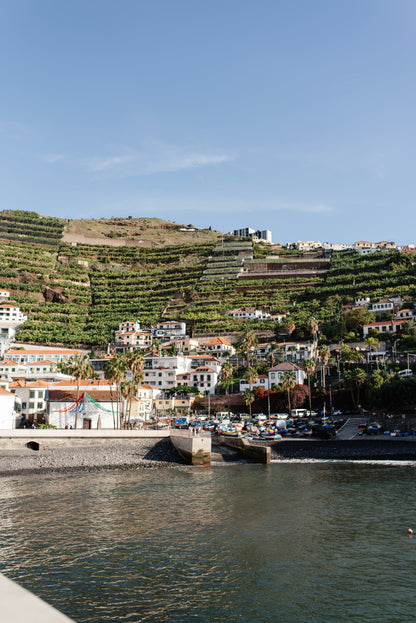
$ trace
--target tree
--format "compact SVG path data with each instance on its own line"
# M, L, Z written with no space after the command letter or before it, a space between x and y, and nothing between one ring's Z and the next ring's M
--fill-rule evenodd
M75 430L78 424L79 402L79 389L81 380L87 380L85 379L95 378L95 372L89 360L89 356L86 354L76 354L75 356L68 360L57 363L57 370L63 373L71 376L77 381L76 388L76 401L75 424Z
M367 377L365 372L360 368L354 368L356 369L346 371L343 376L343 384L345 388L350 390L353 403L356 408L359 403L359 393L361 385L363 385ZM356 390L356 394L355 396L354 390Z
M289 416L291 413L291 397L290 392L296 387L296 382L294 374L290 371L285 371L282 376L282 380L281 382L283 390L287 391L288 402Z
M318 353L320 360L322 368L322 384L325 389L326 367L327 366L330 356L330 349L328 345L324 344L323 344L318 348Z
M282 357L282 351L279 345L275 343L271 343L270 346L270 351L267 356L270 362L271 367L273 367L274 366L276 362L280 362L283 360Z
M311 334L313 338L313 342L315 343L319 327L318 323L314 317L310 317L307 322L307 327Z
M240 343L242 352L244 352L246 356L247 365L250 365L250 355L252 351L258 343L258 340L255 332L251 327L247 326L242 330L240 337Z
M242 397L243 402L246 406L248 405L249 407L249 411L250 417L251 419L251 406L255 399L255 395L254 391L250 389L246 389L243 394Z
M296 327L295 323L291 319L287 319L283 324L283 327L289 338L294 331L295 331Z
M121 388L121 384L125 377L126 372L128 369L128 364L125 355L118 353L114 355L114 357L107 362L104 369L105 378L116 384L116 409L115 428L120 428L121 424L121 403L122 399ZM114 417L114 410L113 412L113 419Z
M251 366L249 367L248 367L244 375L244 379L249 383L250 389L252 389L252 385L256 382L258 378L258 374L256 369L252 366Z
M225 361L221 368L221 379L224 381L226 389L227 401L228 412L230 411L229 398L229 389L230 379L232 378L234 371L234 369L232 365L229 361Z
M375 321L375 317L373 313L369 312L365 307L359 307L346 311L344 315L345 324L347 332L351 331L357 334L361 334L364 325L369 324Z
M309 358L304 360L303 365L304 368L307 375L308 382L309 400L309 409L311 412L311 395L310 378L313 373L314 373L316 366L315 362L311 359Z
M372 351L377 352L380 343L378 339L370 336L371 337L367 337L364 341L368 345L368 349L370 356L370 360L371 358L371 353ZM378 361L377 364L378 366Z
M144 357L142 352L140 349L136 349L136 350L128 352L125 357L126 361L126 365L130 371L132 375L132 381L130 387L130 393L128 397L129 401L128 410L128 419L130 422L131 412L131 408L134 395L137 391L138 385L142 383L144 378Z

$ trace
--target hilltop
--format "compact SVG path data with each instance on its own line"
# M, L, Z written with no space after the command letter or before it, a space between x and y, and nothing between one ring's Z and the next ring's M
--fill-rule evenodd
M113 332L121 321L140 319L143 327L153 325L162 319L184 320L192 333L231 333L241 330L245 323L230 316L230 311L241 308L256 308L271 314L289 314L293 327L288 333L299 339L310 336L308 322L312 315L327 335L333 337L333 328L340 318L341 306L359 296L377 297L399 295L410 301L416 289L415 254L401 255L396 251L388 251L362 256L353 251L337 252L328 257L321 253L304 253L266 244L254 244L251 240L225 236L221 233L155 219L122 219L72 220L44 217L31 212L3 211L0 215L0 289L9 290L12 298L29 317L18 337L23 341L52 344L103 346L113 337ZM266 318L255 322L255 330L270 335L278 328L275 320Z
M65 225L61 241L72 243L74 242L93 245L124 246L157 247L185 244L216 242L222 234L208 229L199 229L190 224L186 225L169 222L158 218L129 218L95 219L87 219L69 220Z

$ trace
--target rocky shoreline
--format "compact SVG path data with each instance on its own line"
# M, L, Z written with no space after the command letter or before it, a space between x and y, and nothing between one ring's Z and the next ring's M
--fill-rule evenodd
M37 451L28 448L0 450L0 476L21 475L31 473L89 471L116 469L124 469L173 468L187 464L173 446L168 437L128 440L110 440L100 444L86 443L65 446L45 447ZM294 440L287 439L277 442L267 443L271 448L271 456L273 461L298 460L365 460L416 461L416 441L408 439L398 440L373 439L345 440ZM239 460L238 455L223 458L227 461Z

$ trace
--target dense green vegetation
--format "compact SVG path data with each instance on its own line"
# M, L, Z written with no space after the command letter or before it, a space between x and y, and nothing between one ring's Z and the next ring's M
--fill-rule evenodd
M113 332L121 321L139 319L143 326L155 325L161 318L182 320L188 323L191 332L227 333L240 330L245 322L231 318L229 311L242 308L259 308L272 314L285 313L290 315L291 330L285 330L273 320L263 320L255 323L256 331L269 331L295 338L310 337L309 321L313 316L328 339L337 339L357 330L346 325L341 306L360 296L371 296L372 300L385 296L399 295L410 300L416 289L416 267L413 255L401 255L393 250L362 257L353 251L334 253L328 274L301 276L289 268L297 258L302 259L303 255L282 249L275 251L277 259L291 259L286 272L278 278L260 278L246 272L244 281L238 277L246 263L267 258L268 264L274 261L267 254L270 247L241 240L155 247L91 245L66 243L61 240L65 220L48 218L29 212L0 212L0 289L10 290L12 299L30 316L19 334L22 340L51 343L103 345L113 337Z

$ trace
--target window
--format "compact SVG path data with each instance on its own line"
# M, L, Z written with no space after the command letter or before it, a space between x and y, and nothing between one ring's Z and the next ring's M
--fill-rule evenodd
M33 402L29 402L29 409L34 409L34 404Z
M40 409L44 408L43 407L43 402L38 402L37 404L37 408Z
M38 398L43 398L43 389L42 391L38 391Z
M22 409L26 409L27 405L27 403L26 402L22 402Z
M31 389L30 394L30 398L35 398L35 391L32 391Z

